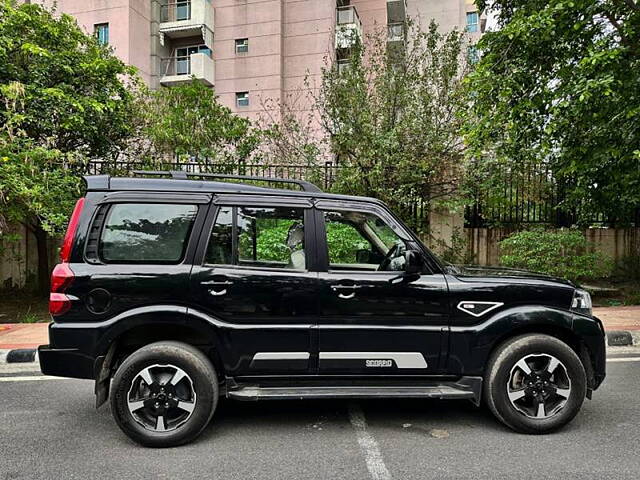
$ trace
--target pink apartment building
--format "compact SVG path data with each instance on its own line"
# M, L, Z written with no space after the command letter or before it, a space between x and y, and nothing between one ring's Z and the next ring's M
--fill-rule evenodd
M192 76L207 85L214 87L222 103L238 114L254 119L264 116L266 106L274 107L268 112L275 121L280 115L277 106L295 102L288 108L305 110L305 77L312 87L328 62L348 63L348 48L353 40L352 32L364 39L373 30L388 28L388 42L404 42L404 23L408 14L426 26L432 17L446 29L467 28L472 39L480 34L480 20L473 0L57 0L57 11L72 14L85 31L97 35L102 42L109 44L123 61L137 67L142 78L152 88L168 87L189 81ZM54 0L31 0L51 6Z
M141 76L152 88L167 87L189 81L192 76L207 85L214 87L222 103L237 113L255 119L263 113L265 102L275 105L297 97L295 93L305 89L305 77L313 84L327 62L344 61L343 51L348 48L353 36L344 34L352 31L361 36L377 26L383 28L388 24L400 25L406 16L406 0L57 0L58 11L71 14L88 33L95 33L101 41L109 44L123 61L137 67ZM54 0L32 0L51 6Z

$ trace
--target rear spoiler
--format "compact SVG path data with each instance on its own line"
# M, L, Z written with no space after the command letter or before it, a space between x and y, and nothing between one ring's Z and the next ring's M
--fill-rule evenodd
M89 175L82 177L86 185L87 191L101 191L110 189L110 175Z

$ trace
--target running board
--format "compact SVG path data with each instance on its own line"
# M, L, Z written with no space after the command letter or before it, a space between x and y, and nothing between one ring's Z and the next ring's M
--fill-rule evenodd
M227 390L227 398L245 401L272 400L315 399L352 399L375 398L422 398L445 399L468 399L479 405L480 400L482 381L482 377L463 377L455 382L443 382L424 385L400 386L359 386L355 385L345 386L272 386L240 385L235 389Z

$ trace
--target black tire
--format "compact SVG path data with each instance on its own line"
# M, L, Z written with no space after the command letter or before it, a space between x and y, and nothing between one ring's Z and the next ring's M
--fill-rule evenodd
M199 350L185 343L169 341L162 341L144 346L125 359L118 369L112 381L110 402L112 413L118 425L124 433L137 443L149 447L170 447L185 444L195 439L208 425L216 409L219 393L217 376L213 366L207 357ZM170 431L154 431L147 428L138 421L128 409L129 392L140 371L155 365L170 365L178 367L186 373L195 396L193 409L185 421Z
M527 334L509 339L499 346L493 354L488 364L484 380L483 396L492 413L503 423L517 432L531 434L544 434L558 429L570 422L580 410L586 394L587 381L584 367L575 352L566 343L552 336L540 334ZM514 406L509 398L507 386L512 378L512 370L519 361L527 356L536 354L551 355L560 361L570 382L570 391L563 406L556 412L545 418L532 418ZM527 403L531 397L520 400ZM532 404L536 405L532 399Z

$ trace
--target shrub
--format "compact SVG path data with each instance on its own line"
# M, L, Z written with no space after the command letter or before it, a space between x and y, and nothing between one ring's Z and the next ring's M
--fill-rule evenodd
M539 230L518 232L500 242L501 254L500 260L503 265L510 267L519 268L574 280L586 280L605 277L610 274L612 267L612 261L600 253L589 251L590 246L585 237L580 231L562 229L557 231L549 231Z

